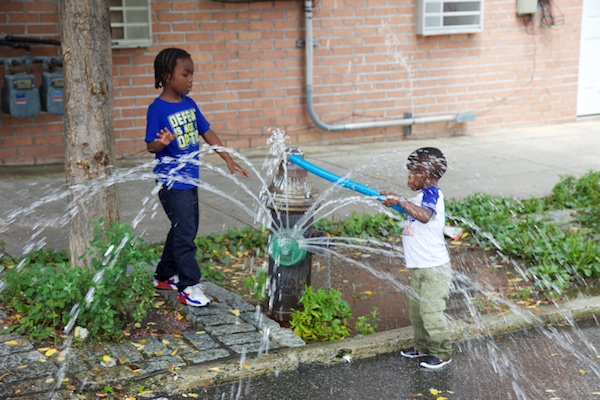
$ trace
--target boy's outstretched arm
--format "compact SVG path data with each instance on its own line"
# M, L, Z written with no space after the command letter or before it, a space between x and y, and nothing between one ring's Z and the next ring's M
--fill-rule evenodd
M433 211L426 209L414 204L405 198L390 192L380 192L380 194L386 196L386 197L382 202L383 205L390 207L394 205L398 205L404 209L408 214L420 222L427 223L431 219L433 215Z
M228 152L222 151L216 151L226 163L229 170L233 175L237 171L243 176L248 177L249 173L245 169L241 167L233 160ZM202 136L206 143L212 146L224 146L214 131L210 129L202 135Z

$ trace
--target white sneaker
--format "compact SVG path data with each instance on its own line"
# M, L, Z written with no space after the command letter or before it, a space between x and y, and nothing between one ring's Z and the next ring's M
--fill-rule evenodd
M209 298L204 294L205 286L199 283L193 286L189 286L179 293L178 300L182 303L190 306L197 307L203 307L208 306L211 302Z

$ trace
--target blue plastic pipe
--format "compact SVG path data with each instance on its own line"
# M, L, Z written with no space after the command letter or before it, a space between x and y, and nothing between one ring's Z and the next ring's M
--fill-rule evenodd
M297 154L293 153L289 157L289 161L290 161L309 172L329 181L342 186L346 188L371 197L376 197L378 201L384 201L385 196L380 195L379 191L348 179L341 177L323 169L307 161ZM394 205L390 207L399 212L406 214L406 211L398 205Z

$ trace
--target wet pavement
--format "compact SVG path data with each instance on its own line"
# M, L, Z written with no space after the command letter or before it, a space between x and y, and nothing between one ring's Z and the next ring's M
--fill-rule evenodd
M576 329L569 327L544 327L525 330L496 337L486 337L457 343L452 364L439 371L429 371L419 367L416 360L409 360L396 353L383 355L373 358L340 363L329 366L304 366L294 371L282 373L276 376L243 380L196 391L204 399L220 399L224 398L273 400L336 399L360 400L365 399L435 399L439 398L468 400L495 399L558 399L571 400L600 398L600 324L594 319L581 322ZM169 398L175 400L184 399L178 396Z
M397 359L381 357L409 345L412 335L410 327L337 342L306 345L288 329L282 328L240 298L210 283L207 292L216 302L206 309L185 308L187 317L202 329L182 333L181 337L146 337L123 345L99 344L81 349L68 347L69 352L49 355L37 349L24 337L0 336L0 398L74 398L78 390L101 391L107 387L152 390L173 395L208 385L231 381L240 382L258 376L296 370L305 364L345 362L344 355L356 360L375 356L391 369L402 367ZM406 188L405 158L417 147L438 146L448 157L449 170L440 183L447 197L460 198L475 192L521 197L544 196L566 173L578 176L592 170L600 170L600 120L590 120L571 124L515 129L478 135L357 144L301 146L307 160L336 174L344 175L350 172L349 178L381 190ZM63 172L55 167L12 168L0 166L0 238L5 254L15 257L42 246L65 250L68 245L66 224L67 202ZM255 168L251 178L240 181L230 180L206 167L201 174L207 188L201 191L201 234L226 231L234 227L257 226L259 199L251 197L266 183L261 181L267 149L256 149L245 154ZM116 170L121 201L121 220L135 226L135 233L152 244L163 241L168 229L168 222L152 190L154 181L148 159L130 160ZM594 297L576 300L539 316L518 313L486 318L480 321L457 321L454 327L456 339L463 341L520 329L545 322L586 318L600 314L600 298ZM478 360L463 357L459 351L456 364L448 369L446 383L461 378L473 386L477 385ZM312 180L322 196L355 196L348 190L328 190L332 185L313 176ZM314 385L338 388L330 398L358 398L345 391L343 375L335 384L319 383ZM507 363L534 362L529 351L521 352L516 347ZM406 371L406 379L418 380L425 375L417 369ZM337 211L340 217L360 210L360 205ZM481 346L503 346L509 342L483 340ZM214 155L205 160L223 169L222 162ZM389 388L381 392L380 398L395 398L382 393L397 393L399 389ZM537 398L512 394L493 398ZM381 386L394 378L385 375ZM176 302L175 296L167 295L170 301ZM507 387L499 386L498 391L507 391Z

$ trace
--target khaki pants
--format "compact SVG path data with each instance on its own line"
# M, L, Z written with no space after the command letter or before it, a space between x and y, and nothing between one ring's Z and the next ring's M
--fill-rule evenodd
M447 319L445 314L446 306L446 301L449 297L452 279L451 263L449 262L441 266L430 268L417 268L411 270L411 292L409 300L409 317L414 330L415 342L415 347L424 353L432 355L444 360L450 359L452 354L452 341Z

